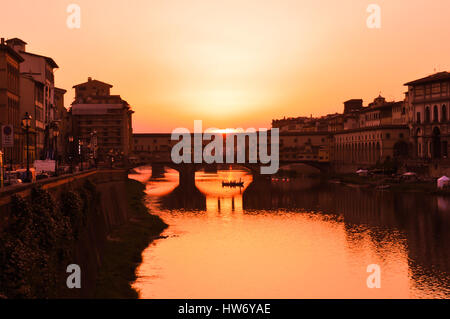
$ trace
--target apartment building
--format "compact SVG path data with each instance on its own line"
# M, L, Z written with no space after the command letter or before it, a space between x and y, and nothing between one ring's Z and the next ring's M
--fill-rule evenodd
M11 133L13 136L13 147L6 147L2 144L2 149L4 156L4 163L12 166L22 162L23 157L21 136L22 132L20 110L20 87L19 83L20 73L20 65L24 60L16 51L9 47L2 37L0 47L0 127L6 125L12 125L13 131ZM2 138L3 130L0 129L0 138Z
M55 61L50 57L30 52L26 49L27 43L18 38L13 38L6 41L7 45L22 57L23 61L20 65L20 85L23 90L21 97L27 97L27 101L23 100L20 105L21 115L22 118L27 111L32 117L33 127L36 141L33 143L35 147L35 158L42 159L53 158L54 150L52 147L52 127L54 127L54 121L57 121L54 97L55 89L55 85L54 70L59 68Z
M75 98L70 110L72 118L72 127L74 136L74 140L80 144L79 150L80 156L95 156L98 161L106 161L110 155L117 160L122 159L127 160L131 152L133 143L132 132L132 116L133 112L129 104L118 95L110 95L111 85L88 77L88 81L74 86L75 92Z

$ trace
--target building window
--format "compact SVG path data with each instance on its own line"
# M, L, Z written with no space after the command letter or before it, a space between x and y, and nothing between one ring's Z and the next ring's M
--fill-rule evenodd
M419 112L417 112L416 118L417 124L421 124L421 113Z
M386 133L386 139L390 139L390 133Z
M446 105L442 105L441 120L443 122L447 122L447 110Z
M426 107L425 114L425 121L426 123L430 123L431 119L430 112L430 108L428 107Z
M437 122L439 121L438 112L438 108L436 104L433 109L433 122Z

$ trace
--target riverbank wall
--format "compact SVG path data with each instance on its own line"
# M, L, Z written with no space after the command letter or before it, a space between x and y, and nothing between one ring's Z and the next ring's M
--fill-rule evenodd
M421 161L415 160L407 160L391 166L396 166L400 172L414 172L423 177L438 178L444 175L450 176L450 162L447 158L446 160L436 160L434 161L430 160L426 161L422 160ZM342 164L338 164L334 163L331 168L332 172L341 174L354 173L359 169L364 168L369 168L374 165L363 164L365 163Z
M31 184L26 184L5 188L0 192L0 296L8 298L89 298L94 296L97 276L102 263L104 247L112 230L126 223L131 216L126 191L128 178L126 170L93 170L44 180ZM69 264L80 265L81 274L81 288L68 289L66 282L67 278L70 274L66 271Z

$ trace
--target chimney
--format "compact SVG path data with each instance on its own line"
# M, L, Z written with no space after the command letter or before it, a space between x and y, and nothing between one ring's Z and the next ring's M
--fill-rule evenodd
M9 46L17 52L25 52L27 43L22 40L18 38L14 38L5 41L8 46Z
M92 80L92 78L90 77L88 77L88 82L91 82Z

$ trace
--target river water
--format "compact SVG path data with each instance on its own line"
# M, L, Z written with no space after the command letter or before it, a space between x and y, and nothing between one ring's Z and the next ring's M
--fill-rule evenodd
M292 180L264 180L252 181L252 174L242 170L233 170L196 173L195 188L178 186L177 171L168 170L160 176L150 178L152 170L141 168L140 173L129 176L146 183L147 204L151 211L161 217L169 226L162 238L155 241L143 252L143 261L137 270L137 279L133 286L142 298L450 298L450 198L416 193L399 193L358 188L328 183L317 179L300 178ZM368 276L367 267L373 264L380 265L380 288L368 288L367 281ZM244 188L222 188L222 180L244 180Z

